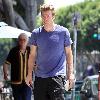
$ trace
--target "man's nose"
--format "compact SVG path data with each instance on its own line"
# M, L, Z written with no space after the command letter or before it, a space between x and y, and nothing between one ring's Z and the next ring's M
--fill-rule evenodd
M49 18L49 15L45 15L43 16L44 18L45 19Z

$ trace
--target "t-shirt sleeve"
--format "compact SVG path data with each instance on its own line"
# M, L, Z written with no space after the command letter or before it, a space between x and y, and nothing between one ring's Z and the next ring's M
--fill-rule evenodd
M65 47L69 46L73 43L70 37L70 34L67 28L64 35L64 45Z
M30 38L29 39L29 45L33 45L37 46L37 36L35 31L33 29L33 31Z

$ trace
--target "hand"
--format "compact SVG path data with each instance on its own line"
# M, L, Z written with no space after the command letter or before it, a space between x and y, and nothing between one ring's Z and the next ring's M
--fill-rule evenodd
M32 85L33 81L32 83L32 75L27 75L26 79L25 80L25 81L28 86Z
M4 79L7 80L8 80L8 74L6 73L4 73Z
M75 80L73 79L69 79L69 88L72 89L74 85Z
M65 86L65 90L68 91L72 89L74 85L74 79L68 79L66 82Z
M65 89L66 91L70 90L69 84L69 80L67 80L65 84Z
M71 90L72 89L74 85L75 79L75 77L73 73L71 73L68 78L69 82L69 86Z

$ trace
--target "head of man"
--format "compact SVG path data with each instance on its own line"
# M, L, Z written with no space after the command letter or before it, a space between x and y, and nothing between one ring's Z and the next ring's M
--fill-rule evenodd
M25 33L21 33L18 37L18 44L20 48L21 49L25 49L28 43L28 37Z
M44 25L46 24L53 23L55 16L55 10L53 6L54 5L42 4L44 5L40 6L41 15L42 21Z

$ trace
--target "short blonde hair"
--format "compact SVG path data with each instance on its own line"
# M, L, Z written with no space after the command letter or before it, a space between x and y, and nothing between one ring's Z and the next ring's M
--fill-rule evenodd
M52 15L55 16L55 9L53 5L44 4L40 6L41 15L43 11L48 11L48 10L52 11Z

